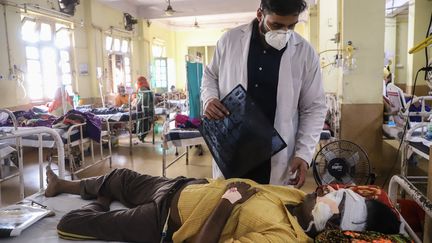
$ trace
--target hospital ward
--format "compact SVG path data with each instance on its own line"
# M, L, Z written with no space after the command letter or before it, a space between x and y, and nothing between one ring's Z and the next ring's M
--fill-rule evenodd
M432 0L0 0L0 243L130 242L164 243L432 243L432 144Z

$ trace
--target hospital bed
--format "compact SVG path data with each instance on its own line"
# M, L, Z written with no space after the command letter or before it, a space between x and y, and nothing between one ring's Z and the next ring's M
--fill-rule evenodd
M64 158L64 145L62 139L59 134L52 129L45 127L36 127L32 129L27 129L23 130L18 128L16 125L16 120L11 112L6 110L0 110L7 113L12 116L15 125L11 131L7 132L0 132L0 141L4 144L9 144L14 147L13 151L16 151L18 160L17 167L18 171L12 173L5 177L0 180L0 183L8 179L18 176L20 185L19 188L20 199L24 199L24 194L23 155L24 157L23 148L24 147L23 142L24 138L30 136L37 136L37 141L40 145L38 150L40 186L40 190L44 189L43 188L43 150L42 148L43 136L50 136L54 142L57 150L58 157L59 177L63 179L65 175ZM9 153L12 150L8 149ZM1 197L0 198L0 204L1 202ZM8 142L6 141L11 140ZM1 196L1 190L0 195Z
M391 179L389 184L388 195L393 205L396 205L397 210L397 200L400 190L401 190L413 199L424 211L426 215L427 220L432 218L432 202L424 195L404 176L395 175ZM400 219L403 224L405 232L410 236L412 240L417 243L423 242L423 240L418 237L405 220L401 215ZM424 234L429 234L428 229L426 229Z
M160 99L157 103L156 101L156 107L164 110L165 114L173 113L178 112L186 112L188 109L188 101L187 97L184 93L180 92L166 92L161 95L161 101Z
M402 140L401 153L401 174L416 183L424 183L425 177L411 176L407 176L408 168L408 160L414 153L429 161L429 147L432 143L432 142L426 139L426 135L430 121L428 121L432 116L432 112L428 105L432 103L432 96L423 96L415 97L410 101L407 102L403 90L391 83L387 85L387 96L391 104L390 110L388 113L393 124L383 124L383 131L387 136L398 140ZM416 104L418 108L414 112L412 107L409 109L412 104ZM416 121L412 121L414 117Z
M63 140L58 133L52 129L45 127L36 127L31 130L27 129L23 130L17 129L8 133L0 133L0 142L5 139L13 139L17 142L15 145L18 151L22 151L19 153L20 163L19 169L20 185L20 194L21 200L18 204L33 205L37 205L45 207L56 214L51 217L47 217L40 220L23 231L19 237L5 238L1 239L1 242L42 242L46 243L69 242L58 237L56 229L57 224L63 215L70 211L81 207L89 203L89 201L82 200L79 195L62 194L56 197L48 198L44 196L44 163L42 159L42 146L39 147L39 191L35 194L28 197L24 198L24 180L22 160L23 155L22 150L21 140L25 140L25 137L35 134L39 136L39 143L42 143L42 135L49 134L53 139L58 155L58 177L64 179L66 174L65 167ZM115 201L110 207L114 210L126 207ZM90 241L95 243L102 241Z
M98 141L100 150L100 156L97 160L95 155L94 140L84 135L85 134L84 129L87 123L81 123L70 126L67 130L44 127L17 127L17 124L13 127L0 127L0 133L5 135L18 131L26 133L26 136L21 136L19 143L20 147L27 147L38 148L41 156L44 148L53 149L57 149L57 142L52 135L54 133L58 135L63 145L62 153L65 154L69 162L69 167L72 179L79 173L104 161L109 160L111 168L112 162L112 158L111 137L109 127L101 132L100 140ZM4 137L3 142L10 145L15 145L18 143L12 138ZM86 145L89 145L91 157L91 161L86 161L85 157L86 151ZM12 112L0 109L0 113L4 112L8 113L12 120L16 121L16 119ZM38 131L42 128L50 133L38 133L32 134L32 131ZM74 156L73 149L78 147L80 156L78 157ZM104 144L108 144L108 154L104 154ZM56 156L50 156L50 161ZM60 154L58 150L56 154ZM40 161L44 158L40 157Z
M130 154L133 150L133 136L145 136L152 131L152 142L154 145L155 137L155 133L154 129L151 129L153 121L153 116L152 116L154 112L150 104L151 100L149 95L145 95L148 93L152 93L152 91L145 90L136 92L137 98L143 100L139 104L132 108L132 94L129 95L128 104L129 109L125 110L116 108L115 109L101 108L91 109L93 108L87 106L79 108L79 110L87 111L92 113L104 120L111 131L117 126L124 127L129 134L129 144ZM148 122L149 129L143 130L138 129L138 123L144 123ZM143 97L147 97L146 101Z
M56 227L61 218L67 213L72 210L80 208L91 202L81 199L79 195L61 194L55 197L45 198L43 190L22 200L22 203L27 204L31 204L34 202L47 208L55 212L55 216L43 218L22 232L20 236L12 238L2 239L2 242L8 243L17 242L45 242L50 243L65 242L71 242L58 238ZM397 197L399 188L405 189L410 196L424 209L429 218L432 216L431 207L432 203L412 186L410 182L399 176L396 176L391 179L390 186L389 197L394 204L397 205ZM410 226L405 223L403 227L405 231L415 242L422 242L415 234L410 227ZM111 210L125 208L123 205L117 202L113 202L111 205ZM62 173L61 165L59 168L59 173ZM406 222L404 218L400 218L404 222ZM90 241L95 243L102 241Z
M186 165L190 164L189 163L189 147L199 145L206 144L198 129L184 129L176 128L175 125L174 120L166 120L163 126L163 132L162 137L163 141L161 146L163 151L162 160L162 174L165 178L166 174L166 169L167 169L183 157L186 156ZM167 162L167 152L172 147L176 147L176 157L174 160ZM180 147L184 147L187 149L180 155L178 155L177 150ZM200 151L200 155L202 155L202 146L199 146Z

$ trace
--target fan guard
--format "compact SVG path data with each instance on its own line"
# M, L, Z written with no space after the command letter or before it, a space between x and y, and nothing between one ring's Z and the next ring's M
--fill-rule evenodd
M357 185L364 185L370 183L373 179L373 175L371 171L369 159L365 151L358 145L349 141L343 140L339 140L330 143L321 148L321 149L316 155L312 163L314 176L315 180L318 185L336 184Z

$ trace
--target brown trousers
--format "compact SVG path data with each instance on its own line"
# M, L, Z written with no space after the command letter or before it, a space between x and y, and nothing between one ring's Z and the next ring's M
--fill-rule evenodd
M116 169L107 175L88 179L82 180L80 184L82 199L94 199L99 195L108 196L128 207L128 209L109 211L109 208L105 208L100 204L96 202L91 203L78 210L74 210L65 215L60 221L57 227L60 237L77 240L92 239L97 239L111 241L148 242L160 242L164 224L168 216L168 210L171 198L179 188L187 182L193 180L180 177L173 179L143 175L127 169Z

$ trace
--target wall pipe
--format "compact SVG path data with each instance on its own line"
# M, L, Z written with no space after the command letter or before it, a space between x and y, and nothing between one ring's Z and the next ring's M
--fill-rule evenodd
M9 39L8 24L7 19L6 6L5 4L1 4L3 7L3 12L5 27L6 47L7 49L8 67L9 69L9 75L12 75L14 70L13 69L11 59L11 52Z

